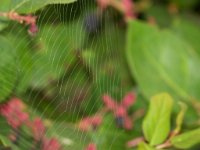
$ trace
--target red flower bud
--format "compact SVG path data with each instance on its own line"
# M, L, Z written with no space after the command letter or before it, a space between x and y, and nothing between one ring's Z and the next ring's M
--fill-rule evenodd
M91 117L87 117L81 120L79 124L79 129L83 131L89 131L91 129L98 127L102 122L102 116L96 115L95 115Z
M97 144L91 143L87 146L86 150L97 150L96 145Z
M39 118L35 118L33 122L31 122L30 127L32 130L34 139L38 141L42 139L44 137L45 133L45 127L41 119Z
M109 3L110 5L110 0L97 0L98 6L102 9L106 9L104 8L108 7Z
M135 18L134 12L133 9L133 4L131 0L122 0L122 2L124 9L124 14L126 18Z
M30 24L28 31L30 35L34 36L38 31L38 28L36 24L35 23L31 23L33 24Z
M103 95L103 100L106 106L109 110L115 110L117 106L117 104L111 97L107 95Z
M125 94L127 95L123 98L122 105L127 108L131 106L132 104L133 106L134 101L135 103L136 98L135 94L133 92L129 92L131 93Z
M51 139L45 139L43 142L42 150L60 150L61 148L61 146L57 139L53 138Z

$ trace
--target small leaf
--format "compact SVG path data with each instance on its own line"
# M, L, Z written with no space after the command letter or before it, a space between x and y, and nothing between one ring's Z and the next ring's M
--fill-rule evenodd
M160 144L166 139L169 133L170 129L170 117L172 109L173 101L171 97L166 93L161 93L163 94L159 94L151 98L150 105L147 115L144 120L143 123L143 131L146 139L150 144L152 146Z
M137 149L138 150L156 150L147 144L143 142L141 143L140 143Z
M186 149L191 148L191 147L196 145L196 144L200 143L200 128L196 129L192 131L187 132L177 136L173 137L171 140L172 145L176 147L177 148L182 149Z
M184 117L185 114L187 110L187 105L184 103L180 102L179 104L181 108L181 109L178 115L177 114L176 123L176 127L174 131L175 135L176 134L180 132Z

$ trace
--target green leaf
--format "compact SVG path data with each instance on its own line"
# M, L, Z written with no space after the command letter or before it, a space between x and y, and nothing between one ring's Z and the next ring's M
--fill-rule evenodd
M183 98L187 99L191 97L200 98L200 93L198 92L200 88L200 75L199 77L200 70L198 69L200 64L200 60L194 49L185 42L175 36L170 32L166 30L162 31L159 30L154 27L147 24L135 21L130 21L129 26L127 40L127 57L129 66L133 75L137 81L141 90L146 97L150 97L160 92L166 91L167 92L174 96Z
M155 19L157 24L162 27L168 27L170 24L171 26L171 24L173 17L169 12L167 7L162 5L152 5L147 11L147 15L154 18Z
M0 102L2 101L11 94L15 86L15 85L17 78L17 70L15 58L15 48L9 40L1 36L0 37L0 49L1 53L0 54L0 90Z
M188 20L188 18L182 18L184 19L177 18L179 19L174 20L173 24L172 29L176 34L177 35L181 38L183 39L191 45L195 50L198 54L200 57L200 44L198 39L200 38L200 31L199 24L200 26L199 22L192 21L192 19ZM197 19L199 19L198 17Z
M17 83L12 83L15 84L15 94L17 95L22 93L26 91L26 90L30 84L30 81L32 77L33 71L34 73L32 66L33 68L33 54L30 52L32 52L30 48L31 47L31 43L29 38L27 38L27 32L22 26L18 26L18 24L14 24L12 27L12 30L7 32L4 32L4 36L12 43L13 47L15 47L14 52L15 50L15 56L14 61L15 59L17 63L15 64L17 68L17 74L18 80L17 78ZM8 54L9 56L9 53Z
M145 118L142 125L143 127L143 129L144 135L146 139L150 144L152 146L160 144L166 139L169 133L170 129L170 121L172 108L173 102L172 98L166 93L161 93L163 94L159 94L151 98L149 109Z
M138 150L156 150L147 144L143 142L141 143L140 143L137 149Z
M6 147L8 149L11 145L11 144L10 140L6 137L2 135L0 135L0 149L5 150L6 150Z
M181 109L177 116L176 121L176 127L174 131L175 133L179 133L180 132L184 117L187 110L187 105L184 103L180 102L179 104Z
M173 137L171 140L172 145L176 147L177 148L182 149L186 149L191 148L191 147L196 145L196 144L200 143L200 128L196 129L192 131L187 132L177 136Z
M0 31L1 31L7 27L8 23L0 19Z
M4 4L4 7L0 7L0 11L16 11L20 13L29 13L37 11L37 10L42 8L49 4L66 4L71 3L77 1L75 0L3 0L6 1L2 4Z

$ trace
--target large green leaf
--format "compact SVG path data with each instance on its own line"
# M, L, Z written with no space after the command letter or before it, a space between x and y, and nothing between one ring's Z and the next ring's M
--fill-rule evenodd
M199 41L200 35L200 30L199 26L200 24L197 22L191 20L193 19L188 20L187 18L181 18L183 19L177 18L179 19L175 19L172 26L173 31L175 31L175 32L179 37L183 39L190 44L191 44L191 45L195 50L198 54L200 57L200 45ZM199 19L198 17L197 19Z
M135 21L129 22L127 49L127 57L130 68L133 75L136 79L139 84L140 88L145 95L149 97L160 92L166 91L167 92L174 96L178 96L183 98L187 98L191 97L200 98L200 93L198 92L200 88L200 71L199 69L200 61L193 48L191 47L185 42L175 36L170 32L166 30L160 31L154 27L147 24Z
M176 147L176 148L183 149L187 149L191 148L191 147L196 145L196 144L200 143L200 128L196 129L192 131L187 132L179 135L172 138L171 141L172 145Z
M151 146L157 145L162 143L167 137L169 133L170 129L170 122L172 107L173 101L171 97L167 94L165 93L161 93L163 94L159 94L151 98L150 105L148 112L143 122L143 130L145 137L149 142Z
M34 12L49 4L66 4L71 3L77 1L75 0L4 0L3 2L3 6L1 7L0 8L1 11L16 11L20 13L29 13Z

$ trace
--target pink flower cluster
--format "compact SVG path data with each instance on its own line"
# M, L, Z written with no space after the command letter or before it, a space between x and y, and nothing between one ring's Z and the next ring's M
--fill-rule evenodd
M136 97L134 93L131 92L129 93L125 96L120 104L116 103L117 102L108 95L104 95L103 98L104 103L108 109L109 110L114 113L115 118L119 118L123 119L123 127L128 130L132 129L132 121L130 117L129 118L128 113L127 111L130 106L134 104Z
M2 104L0 107L0 114L5 117L8 123L13 129L18 130L20 131L20 127L22 126L26 126L31 131L31 135L34 139L37 142L41 141L41 150L60 150L61 148L61 144L56 140L58 139L52 138L50 139L45 136L46 129L41 119L37 117L38 118L34 118L34 121L30 120L29 114L26 112L25 111L26 106L25 105L21 100L17 98L13 98L5 104ZM14 136L16 135L11 135L11 140L16 140L18 139Z
M80 130L85 131L89 131L92 129L96 129L102 123L104 115L106 112L111 111L114 115L115 118L120 120L122 122L122 126L124 129L131 130L133 125L132 126L132 121L130 117L128 115L128 108L132 105L134 104L136 97L134 93L132 92L128 93L127 94L123 99L121 103L119 104L107 94L103 95L103 99L105 106L100 112L98 112L92 116L84 118L79 122L78 126Z
M19 99L15 98L12 99L12 100L7 103L0 106L0 111L1 115L5 117L7 120L8 124L12 126L15 130L16 129L26 122L26 120L27 122L29 117L28 113L24 112L25 106Z

